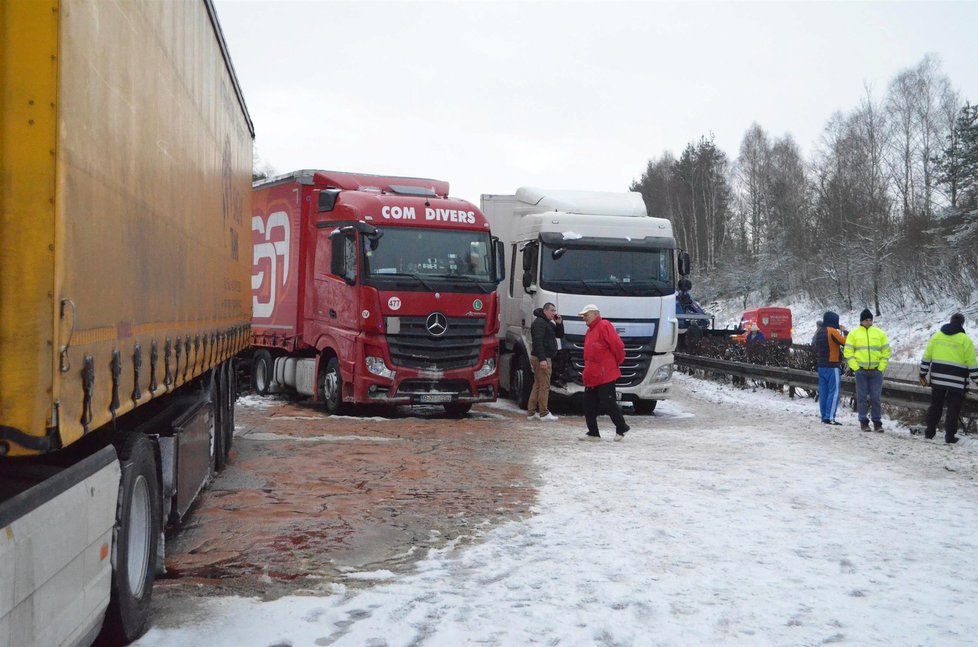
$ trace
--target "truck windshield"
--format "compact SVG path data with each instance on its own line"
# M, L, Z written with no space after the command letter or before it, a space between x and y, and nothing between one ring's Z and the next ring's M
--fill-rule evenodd
M559 247L543 245L540 287L549 291L572 294L614 295L623 296L662 296L673 293L675 289L673 250L665 249L603 246ZM555 257L553 252L558 249L564 250Z
M367 284L384 289L453 290L488 293L495 290L491 268L492 258L489 232L469 231L452 231L407 227L381 227L383 234L377 241L374 250L369 240L365 240L364 278Z

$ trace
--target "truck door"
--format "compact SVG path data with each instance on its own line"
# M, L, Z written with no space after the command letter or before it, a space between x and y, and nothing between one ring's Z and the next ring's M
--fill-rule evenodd
M359 331L358 274L359 267L357 250L360 236L352 227L331 225L317 230L317 236L313 291L314 297L311 312L307 310L318 331L316 343L321 344L320 340L324 335L339 356L344 378L351 378L355 360L355 340Z

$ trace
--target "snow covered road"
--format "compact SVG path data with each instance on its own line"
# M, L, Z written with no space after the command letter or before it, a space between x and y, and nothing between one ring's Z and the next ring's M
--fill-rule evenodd
M679 375L675 400L661 404L656 417L629 417L633 429L624 443L611 443L610 422L602 418L603 443L580 443L584 420L566 416L556 423L519 423L540 440L536 458L544 479L532 518L488 530L477 544L434 550L410 575L363 574L382 581L364 591L337 589L328 597L294 596L266 602L237 598L206 598L173 629L153 629L137 644L150 646L223 645L732 645L975 645L978 639L978 443L968 436L954 447L916 437L888 421L886 434L860 432L852 413L842 428L821 425L813 401L793 401L778 393L737 390Z

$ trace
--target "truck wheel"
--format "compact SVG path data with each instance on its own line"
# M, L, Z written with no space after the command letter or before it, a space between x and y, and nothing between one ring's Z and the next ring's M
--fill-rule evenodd
M472 403L450 403L443 405L447 414L452 417L461 417L465 415L472 409Z
M233 440L235 425L235 405L238 394L237 389L236 370L234 364L234 360L227 360L225 369L226 380L224 428L224 437L226 441L224 446L226 459L233 444Z
M216 370L215 380L216 384L215 403L215 456L214 465L216 471L221 471L226 467L233 434L233 421L234 405L232 381L229 377L230 369L230 361L224 365L219 366Z
M511 379L511 395L521 410L527 408L534 378L528 359L524 355L520 354L514 364Z
M635 401L633 404L635 413L639 415L649 415L653 413L656 407L658 401L653 399L651 400L640 400Z
M155 570L155 561L161 521L159 484L157 478L156 462L152 445L147 437L139 433L130 433L123 440L117 451L122 469L117 507L114 543L111 595L102 632L103 639L110 644L127 644L141 635L148 626L151 599Z
M257 350L253 356L252 373L253 386L254 390L258 395L264 396L269 394L273 373L273 365L271 355L267 350Z
M322 395L327 412L334 415L339 413L343 410L342 393L343 382L341 376L339 363L337 358L333 357L329 359L326 368L322 375L321 386Z

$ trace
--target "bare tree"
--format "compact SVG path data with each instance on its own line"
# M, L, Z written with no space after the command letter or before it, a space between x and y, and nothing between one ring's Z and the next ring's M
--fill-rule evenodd
M924 244L920 234L932 226L935 204L935 182L933 159L950 129L948 111L956 99L949 80L941 71L940 59L935 54L927 54L916 66L901 71L890 84L886 104L886 112L893 129L888 159L895 190L901 205L901 214L908 238L912 244Z
M737 181L737 201L740 212L740 218L746 225L749 248L752 255L756 257L760 255L767 213L767 209L770 166L770 149L767 136L763 129L755 122L750 127L743 138L740 148L740 153L735 166L735 177Z

